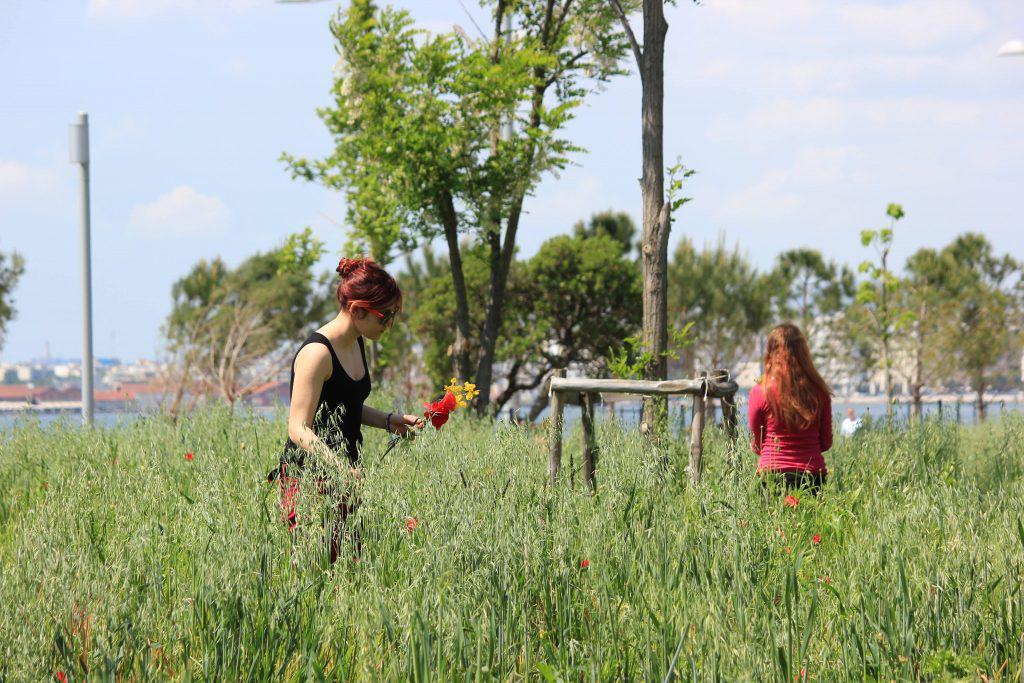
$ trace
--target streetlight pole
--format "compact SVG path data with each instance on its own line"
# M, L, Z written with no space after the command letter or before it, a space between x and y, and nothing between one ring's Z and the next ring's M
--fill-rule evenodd
M83 425L92 428L94 411L92 321L90 214L88 114L80 111L74 123L70 124L70 162L79 165L81 172L81 224L82 246L82 295L83 335L81 403Z

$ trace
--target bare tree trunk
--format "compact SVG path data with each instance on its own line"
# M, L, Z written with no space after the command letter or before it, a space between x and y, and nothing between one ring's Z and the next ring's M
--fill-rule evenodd
M514 208L506 229L504 244L501 243L500 227L495 227L495 232L490 235L490 281L488 301L483 332L481 337L480 361L477 369L476 384L480 392L480 399L477 404L477 410L480 415L486 414L489 409L489 398L493 377L493 366L504 309L506 287L513 257L519 214ZM522 199L517 203L520 208Z
M887 416L891 419L893 412L893 402L894 394L892 376L890 365L890 344L887 335L883 340L881 352L881 358L884 374L884 387L886 398L886 404Z
M912 420L920 420L922 413L922 399L924 383L923 378L923 349L919 346L916 353L914 374L914 378L911 383L912 400L911 415Z
M456 322L455 339L451 352L455 373L459 379L467 379L470 375L470 353L469 344L470 326L468 298L462 264L460 246L458 240L458 230L457 217L451 195L446 195L439 202L438 208L443 224L448 247L452 278L456 304ZM482 394L481 399L487 399Z
M882 254L881 263L882 267L881 290L881 309L883 324L882 353L882 360L884 371L887 416L891 419L893 415L893 400L894 396L891 367L891 336L892 322L889 309L888 286L888 274L887 263L888 251Z
M976 418L976 422L983 422L987 419L986 406L984 399L984 393L986 385L983 377L978 377L975 382L976 392L976 400L975 404Z
M641 185L643 214L642 219L643 227L641 247L643 274L643 332L644 346L653 356L653 361L644 371L645 380L667 379L667 280L668 242L670 227L669 206L665 203L664 190L663 114L664 96L664 46L668 26L664 16L663 0L643 0L643 51L639 66L642 83L642 172ZM653 435L660 431L659 417L667 414L665 398L644 401L643 419Z
M547 393L543 393L541 397L531 406L530 411L527 418L529 423L533 424L546 407L547 408L550 403L550 398Z

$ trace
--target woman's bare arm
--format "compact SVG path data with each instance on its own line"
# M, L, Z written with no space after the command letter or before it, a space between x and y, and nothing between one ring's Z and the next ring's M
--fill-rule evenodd
M308 344L300 350L296 358L294 367L295 377L292 389L288 423L288 436L297 446L339 469L343 468L342 462L337 456L311 429L324 382L331 376L332 360L329 350L321 344Z

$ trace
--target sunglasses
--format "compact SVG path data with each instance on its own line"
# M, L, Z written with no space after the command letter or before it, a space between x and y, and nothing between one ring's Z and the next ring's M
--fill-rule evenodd
M389 328L393 323L398 313L398 309L392 309L382 312L372 308L367 307L366 310L374 315L378 318L381 325Z

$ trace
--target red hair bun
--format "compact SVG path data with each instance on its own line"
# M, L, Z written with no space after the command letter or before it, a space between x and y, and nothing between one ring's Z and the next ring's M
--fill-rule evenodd
M337 297L341 308L351 313L354 308L372 308L378 311L392 305L400 309L402 305L402 294L394 278L372 259L365 257L342 258L336 269L341 278L337 291Z

